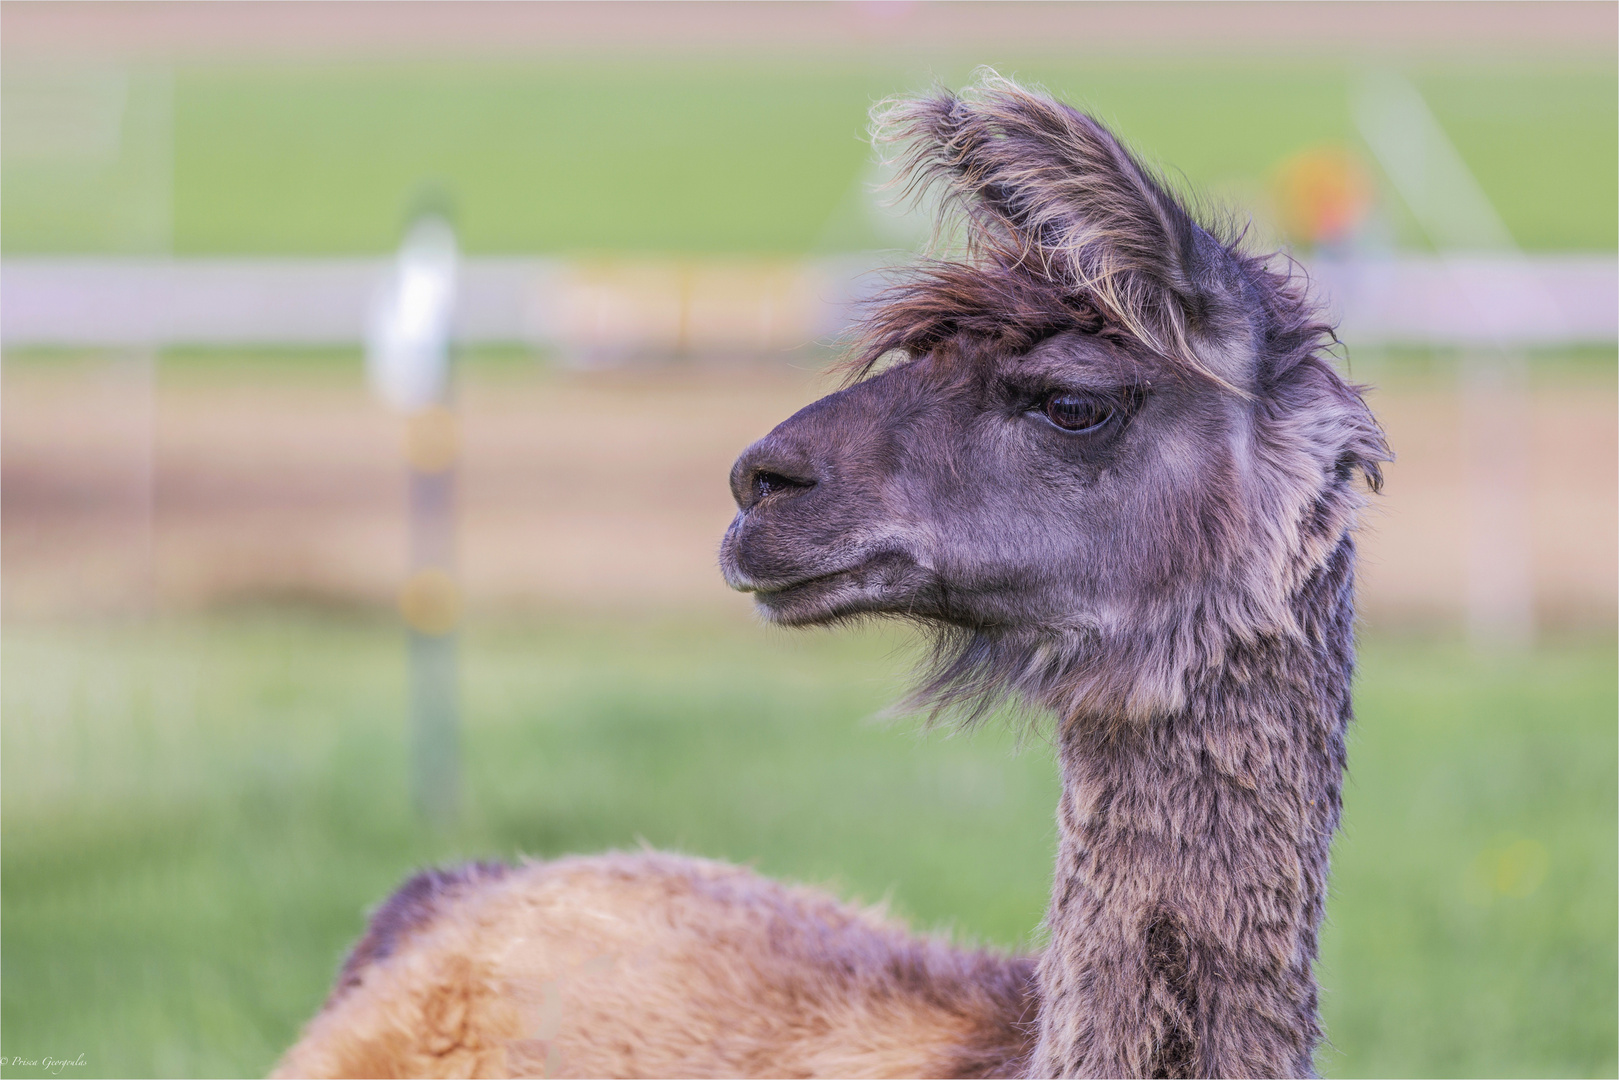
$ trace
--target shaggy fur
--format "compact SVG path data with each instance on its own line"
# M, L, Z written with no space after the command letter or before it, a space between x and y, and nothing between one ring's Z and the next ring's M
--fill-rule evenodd
M852 384L797 413L740 456L730 478L739 511L720 548L723 573L778 623L810 626L875 615L908 618L933 633L936 650L913 702L973 717L1008 697L1056 717L1063 786L1047 948L1035 963L905 935L875 915L719 865L646 854L423 875L381 909L325 1008L281 1066L282 1075L1308 1076L1320 1034L1312 969L1340 800L1353 654L1353 527L1388 451L1370 411L1325 355L1333 339L1286 262L1255 258L1207 229L1094 119L990 75L973 91L892 105L878 117L881 137L901 143L908 183L940 188L966 242L958 257L925 262L880 299L865 321Z
M1348 538L1294 597L1302 634L1234 648L1226 667L1194 687L1189 708L1135 738L1072 722L1060 731L1064 795L1059 811L1058 871L1048 924L1053 936L1041 964L1041 1032L1033 1076L1307 1076L1320 1034L1312 967L1326 894L1329 847L1338 822L1350 698L1353 546Z

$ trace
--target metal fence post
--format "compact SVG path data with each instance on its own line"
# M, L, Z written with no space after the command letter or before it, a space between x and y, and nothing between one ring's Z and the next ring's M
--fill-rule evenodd
M367 364L371 382L380 395L406 417L406 453L409 495L409 574L399 594L399 607L408 629L412 796L419 813L434 824L448 824L456 817L460 801L458 687L456 632L463 602L454 574L455 468L460 448L457 426L451 407L450 342L455 308L458 255L454 233L446 220L427 215L413 224L400 250L395 267L374 298L368 337Z

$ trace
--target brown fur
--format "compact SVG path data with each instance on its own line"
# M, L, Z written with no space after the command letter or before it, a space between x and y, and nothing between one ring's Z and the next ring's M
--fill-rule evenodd
M783 1076L812 1077L1001 1076L1027 1056L1034 1014L1033 961L911 936L876 911L856 908L813 890L788 888L739 867L646 852L524 864L497 875L483 867L426 885L414 878L378 914L328 1003L276 1069L275 1076L555 1076L560 1077ZM383 923L394 924L399 907L410 907L412 924L388 949L365 951Z
M481 886L499 881L509 873L510 867L496 862L474 862L451 870L429 869L408 880L372 915L364 935L351 951L340 972L333 994L334 1000L362 983L367 971L410 945L413 937L432 926L456 907L456 902Z

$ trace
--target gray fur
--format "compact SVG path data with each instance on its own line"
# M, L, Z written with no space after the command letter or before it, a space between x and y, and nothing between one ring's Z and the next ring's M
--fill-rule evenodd
M1353 525L1388 451L1372 414L1324 353L1333 339L1296 278L1205 228L1094 119L993 76L972 92L889 106L881 118L917 185L942 184L969 238L964 257L921 264L873 307L854 366L863 379L799 412L742 455L731 477L740 510L721 547L725 575L779 622L798 626L874 615L906 617L932 630L936 651L912 702L976 716L1007 696L1056 714L1064 783L1058 860L1041 981L1036 1075L1305 1075L1319 1036L1312 966L1325 895L1328 847L1337 822L1352 663ZM1108 418L1090 432L1062 431L1043 410L1057 392Z

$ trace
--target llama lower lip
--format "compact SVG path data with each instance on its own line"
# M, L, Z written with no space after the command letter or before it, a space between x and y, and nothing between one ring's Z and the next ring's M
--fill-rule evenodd
M824 578L772 591L760 591L755 594L756 604L769 621L784 626L807 626L870 610L870 605L860 602L859 591L841 587L838 579Z
M814 594L835 586L838 580L847 578L858 571L858 567L827 573L781 585L767 587L756 585L751 589L760 603L769 604Z
M788 625L805 625L863 613L874 613L911 606L904 598L914 598L918 587L912 576L918 567L915 561L899 552L881 552L853 566L777 586L755 588L755 600L773 621Z

